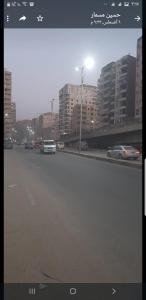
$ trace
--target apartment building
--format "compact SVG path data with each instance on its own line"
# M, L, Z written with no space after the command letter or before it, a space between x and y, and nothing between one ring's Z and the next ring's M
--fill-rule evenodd
M16 103L12 102L11 105L11 116L12 124L12 128L15 128L16 124Z
M39 136L43 138L44 139L55 139L55 140L59 138L59 115L58 113L48 112L47 113L41 114L39 117Z
M133 119L135 115L135 87L136 65L136 58L130 55L126 55L120 59L116 62L112 62L104 67L101 71L101 74L98 85L98 91L100 99L101 107L101 114L102 122L103 126L107 126L111 125L124 123Z
M115 96L115 79L116 75L115 68L115 62L111 62L104 67L102 68L100 77L98 81L98 98L100 102L100 114L101 122L102 126L108 126L108 125L113 123L112 116L114 110Z
M136 58L130 55L126 55L116 62L116 70L115 91L115 104L113 112L112 120L114 120L114 124L121 123L132 120L134 118L135 114L135 88L136 68Z
M76 129L71 127L74 122L73 120L77 117L73 116L75 117L72 119L72 116L73 112L78 115L79 108L81 101L81 96L83 100L83 105L91 106L96 107L97 103L97 87L90 85L83 85L83 95L82 93L82 89L81 85L66 84L59 92L59 127L60 133L61 135L65 134L69 134ZM76 106L76 109L73 108Z
M91 105L83 104L82 107L82 133L85 132L90 132L98 127L99 123L98 118L98 114L97 105ZM76 134L74 135L79 135L80 125L80 118L81 106L80 104L76 104L73 109L72 117L71 119L71 123L72 133Z
M10 136L11 134L12 125L11 112L11 107L12 89L12 73L9 71L5 69L4 72L4 136Z
M135 117L138 119L142 120L142 37L140 37L137 42L137 49L136 66L136 84L135 101Z

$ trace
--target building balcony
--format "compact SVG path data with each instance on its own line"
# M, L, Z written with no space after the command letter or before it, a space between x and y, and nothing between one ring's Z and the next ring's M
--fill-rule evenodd
M127 85L123 85L119 86L119 88L118 93L122 93L127 91L128 87Z
M109 98L108 100L103 100L102 105L103 106L104 106L108 105L110 101L109 102Z
M114 113L115 112L115 108L113 108L109 110L111 111L109 112Z
M119 97L116 99L117 100L115 101L120 103L124 101L126 102L127 97L125 96L121 97L123 96Z
M119 76L119 80L121 80L125 79L126 75L127 77L127 72L123 72L125 73L120 73Z
M106 114L109 114L109 109L104 109L103 111L102 109L102 113L105 117Z

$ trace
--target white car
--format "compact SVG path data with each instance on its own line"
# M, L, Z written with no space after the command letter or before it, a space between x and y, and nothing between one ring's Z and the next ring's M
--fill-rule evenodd
M48 153L55 154L56 152L56 145L54 140L43 140L42 142L41 140L40 147L40 153Z
M113 147L112 147L108 149L107 153L107 157L111 157L121 159L133 159L135 160L139 158L140 156L140 152L135 148L131 146L128 146L118 145Z
M64 142L57 142L57 149L60 150L64 150Z

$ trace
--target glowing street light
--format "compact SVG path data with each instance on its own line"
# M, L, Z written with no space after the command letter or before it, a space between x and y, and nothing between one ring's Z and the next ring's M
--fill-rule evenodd
M92 69L94 65L94 59L91 57L87 57L85 60L84 64L87 69Z
M84 62L83 66L81 68L77 67L74 69L77 71L81 70L81 99L80 114L80 125L79 140L79 152L81 152L81 147L82 131L82 113L83 97L83 89L84 73L84 69L92 69L94 65L94 59L91 57L87 57Z

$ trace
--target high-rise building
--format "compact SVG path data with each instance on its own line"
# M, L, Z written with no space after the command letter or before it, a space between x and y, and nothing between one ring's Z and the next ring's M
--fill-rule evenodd
M140 37L137 42L137 50L136 67L136 87L135 104L135 116L136 118L141 120L142 118L142 37Z
M72 117L73 111L75 106L81 103L81 96L83 99L83 105L91 105L92 107L96 107L97 103L97 88L96 86L88 85L83 84L83 95L80 93L82 93L82 89L81 85L66 84L59 92L59 127L60 133L61 135L65 134L69 134L72 133ZM77 112L79 108L79 106L77 106Z
M11 114L11 104L12 86L12 76L11 72L5 69L4 72L4 135L6 136L10 136L11 134L12 125Z
M46 112L48 113L41 114L39 117L39 136L43 138L44 139L55 139L55 140L59 138L59 115L58 113L50 112Z
M133 119L135 114L135 86L136 64L136 58L130 55L126 55L116 62L113 62L107 65L102 69L101 74L99 81L98 87L98 91L101 104L101 110L102 122L103 126L106 126L114 124L124 123Z
M98 98L100 102L100 112L101 124L104 126L108 126L108 125L113 123L113 119L111 118L114 116L114 112L115 94L115 79L116 75L115 68L115 62L111 62L104 67L102 68L100 77L98 83Z
M115 102L113 120L114 120L114 124L121 123L128 121L133 119L135 115L135 87L136 67L136 58L130 55L126 55L116 62L116 70L115 91Z
M12 124L12 128L15 128L16 124L16 103L12 102L11 105L11 116Z
M97 105L91 105L83 104L82 107L82 126L81 124L82 129L82 133L86 132L90 132L90 131L99 127L98 114ZM76 104L73 109L71 124L72 129L72 133L79 135L80 127L80 118L81 106L80 104Z

